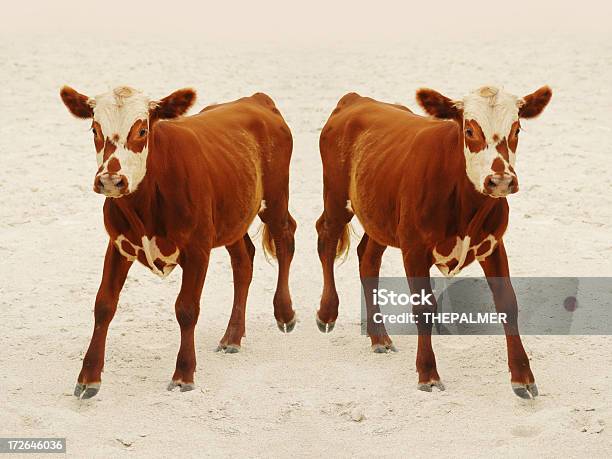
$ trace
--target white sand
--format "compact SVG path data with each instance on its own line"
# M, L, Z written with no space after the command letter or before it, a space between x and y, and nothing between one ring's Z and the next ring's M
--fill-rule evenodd
M393 46L293 47L234 46L161 39L124 42L81 37L71 40L4 37L0 45L0 158L0 258L0 436L67 436L70 457L160 456L171 457L212 456L231 453L252 456L448 456L585 455L604 457L612 452L612 337L523 337L541 395L536 401L523 401L511 393L503 337L433 337L445 393L416 391L415 336L395 337L398 354L374 355L359 328L359 282L355 252L336 272L341 301L339 322L331 335L321 335L314 322L322 284L314 224L322 209L318 133L339 97L349 90L415 108L414 91L428 85L456 98L483 84L496 83L521 96L549 83L556 93L542 118L524 123L517 168L522 190L510 198L511 222L506 238L512 274L528 276L612 276L612 176L611 165L612 53L609 43L553 37L445 44L425 40ZM106 368L100 393L91 401L79 401L71 395L93 325L93 303L101 273L106 238L102 222L102 198L90 191L96 167L88 123L72 119L59 100L58 89L65 82L88 94L100 93L117 84L131 84L159 97L186 85L200 91L196 108L260 91L271 94L294 133L290 207L299 225L291 282L294 304L301 321L290 336L277 331L271 307L277 267L268 265L259 249L247 310L247 335L240 354L226 355L213 352L224 331L231 307L231 270L226 250L214 251L205 287L197 333L197 389L187 394L164 390L173 371L180 335L172 307L180 284L180 268L163 282L140 265L132 268L108 337ZM389 250L383 261L383 275L404 275L399 251ZM481 275L475 265L461 275Z

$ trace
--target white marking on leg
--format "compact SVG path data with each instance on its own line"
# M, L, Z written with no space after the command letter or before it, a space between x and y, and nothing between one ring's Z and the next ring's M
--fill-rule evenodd
M470 247L470 236L466 236L463 240L461 244L461 250L459 260L457 266L447 275L453 276L459 273L461 270L465 261L468 252Z
M497 244L497 240L493 235L489 234L482 242L473 248L476 260L481 261L485 259L492 254ZM490 248L484 253L480 255L477 255L477 252L482 245L488 241L490 242Z
M143 236L141 240L142 242L142 249L145 255L149 267L153 272L163 278L163 272L158 269L155 265L152 257L151 242L146 236Z
M438 252L436 247L433 248L432 254L434 258L434 262L444 276L452 277L458 274L462 269L469 251L471 238L467 236L463 239L456 235L456 242L450 253L446 257ZM457 260L457 265L451 270L449 270L448 263L453 260Z
M457 235L455 245L447 256L445 256L438 252L435 246L432 253L433 254L436 265L444 276L452 276L449 272L448 264L451 260L460 258L460 249L462 241Z
M121 255L125 257L127 260L132 261L136 260L138 251L140 248L131 243L122 233L115 240L115 244L117 248ZM128 242L134 251L136 255L132 255L123 250L122 244L124 241Z
M180 252L178 248L176 248L175 252L167 256L162 254L162 253L157 245L155 236L149 240L146 236L142 236L142 247L135 245L121 233L114 241L121 255L130 261L136 260L139 251L143 251L145 255L146 261L149 268L154 273L163 278L169 275L177 265ZM123 249L122 244L124 241L128 242L136 255L132 255L128 253ZM154 263L156 259L160 259L165 264L161 271Z

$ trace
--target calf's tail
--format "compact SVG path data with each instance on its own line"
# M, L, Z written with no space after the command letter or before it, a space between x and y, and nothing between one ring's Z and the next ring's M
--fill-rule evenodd
M350 248L350 241L352 228L349 222L344 227L342 231L341 235L338 241L336 249L336 259L343 257L346 258L347 255Z
M275 245L274 240L267 224L264 223L262 231L262 246L265 254L267 258L276 258L276 249Z

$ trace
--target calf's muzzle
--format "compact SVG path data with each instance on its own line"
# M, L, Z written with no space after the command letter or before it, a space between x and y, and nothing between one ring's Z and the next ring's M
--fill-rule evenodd
M128 187L128 183L127 179L124 175L120 174L101 173L96 176L94 183L94 191L97 193L103 194L107 196L114 196L114 197L126 194Z
M484 190L490 195L494 197L503 197L518 191L518 181L516 176L512 174L505 173L501 174L492 174L487 176L484 181Z

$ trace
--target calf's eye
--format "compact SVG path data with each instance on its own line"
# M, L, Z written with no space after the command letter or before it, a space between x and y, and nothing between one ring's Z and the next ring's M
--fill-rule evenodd
M465 131L465 132L466 137L470 137L469 138L473 137L473 130L471 128L467 128Z
M144 137L147 133L147 130L143 128L139 131L139 135L140 137Z

